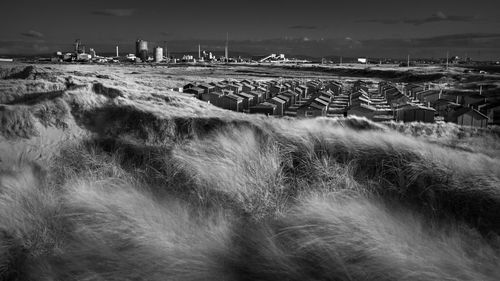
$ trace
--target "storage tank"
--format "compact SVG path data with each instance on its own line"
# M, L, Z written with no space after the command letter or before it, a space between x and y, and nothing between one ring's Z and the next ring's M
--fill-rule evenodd
M140 58L141 58L142 61L147 61L148 57L148 42L143 40L137 40L136 45L136 56Z
M154 60L155 62L159 62L163 61L163 48L158 46L154 48Z

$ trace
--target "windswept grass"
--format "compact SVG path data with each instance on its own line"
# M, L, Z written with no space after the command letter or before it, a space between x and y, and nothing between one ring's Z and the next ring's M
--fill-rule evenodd
M214 137L192 142L184 147L173 150L173 165L177 165L192 177L192 184L198 187L200 196L205 197L204 190L220 192L228 196L230 200L234 200L238 206L242 206L245 213L257 218L264 215L271 210L280 212L286 198L280 151L278 144L262 136L261 140L249 129L238 130L233 129L228 131L214 133Z
M474 231L457 225L436 225L427 222L420 216L408 211L406 207L401 206L389 207L368 199L338 195L326 197L314 195L297 206L284 217L266 224L243 226L235 237L235 244L239 245L238 251L239 255L232 267L241 280L493 280L500 272L497 266L499 261L498 249L494 249Z
M497 126L490 129L467 127L461 126L451 123L438 123L434 124L412 123L403 123L389 122L385 124L391 128L408 135L428 140L429 141L461 150L477 153L482 153L491 157L500 158L500 130Z
M15 96L15 104L0 106L0 135L10 140L3 145L0 157L0 280L134 280L484 280L500 280L500 164L497 132L459 128L453 125L395 124L377 124L362 118L297 120L285 118L278 119L227 112L196 100L148 86L155 78L139 83L121 78L124 73L100 74L92 67L82 66L81 70L66 80L67 89L55 95ZM63 144L51 143L58 149L46 159L39 152L45 144L17 159L7 152L9 142L37 135L37 129L49 135L52 130L65 131L65 124L75 124L88 133ZM1 77L19 79L11 75L42 81L50 71L20 69L2 72Z
M312 191L277 216L249 220L231 211L228 202L220 202L219 210L207 210L121 179L99 175L77 176L56 188L48 182L41 167L20 163L14 168L3 168L0 186L0 219L2 223L0 277L10 280L252 280L496 280L500 273L497 266L500 259L498 240L483 236L475 229L458 222L431 219L407 206L396 202L388 203L377 195L368 196L341 189L327 193Z
M228 220L219 213L203 214L172 199L155 197L148 191L117 179L94 181L88 179L75 179L56 189L46 183L39 167L24 164L15 169L4 170L0 185L0 199L1 243L0 276L5 280L162 280L166 278L174 280L220 280L224 273L218 252L224 250L227 244Z
M167 278L173 280L219 280L224 278L223 266L219 260L219 251L223 251L227 244L228 224L225 218L217 214L200 214L173 200L155 197L147 191L130 187L125 184L93 183L83 181L72 184L65 196L66 219L75 225L67 251L59 257L64 263L59 276L66 280L90 280L94 279L115 280L163 280Z
M38 134L33 116L27 107L23 106L14 106L0 105L0 133L7 138L28 138L34 136Z

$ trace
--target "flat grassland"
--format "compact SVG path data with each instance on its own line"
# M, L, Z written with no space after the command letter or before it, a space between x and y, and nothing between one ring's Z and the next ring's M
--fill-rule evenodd
M168 89L182 86L188 82L236 79L316 78L337 79L339 74L325 70L247 67L180 67L66 65L0 65L0 280L437 280L500 280L500 131L458 127L452 124L376 123L360 118L302 120L248 115L223 110ZM455 79L452 74L402 73L390 79ZM345 71L340 79L358 79L358 74ZM387 79L378 73L366 79ZM466 76L470 84L476 81L474 77ZM487 76L493 83L498 78Z

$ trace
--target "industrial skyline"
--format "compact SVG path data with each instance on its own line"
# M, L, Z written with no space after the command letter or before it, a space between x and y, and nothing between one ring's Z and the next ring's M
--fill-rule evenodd
M133 52L135 39L142 38L161 46L166 41L172 52L197 51L199 43L205 48L224 53L229 32L231 51L263 54L273 52L281 52L293 55L326 56L332 55L387 57L405 57L408 53L415 57L443 57L447 51L454 54L467 54L478 59L498 59L500 55L500 8L498 2L493 0L479 0L472 2L446 0L396 1L389 0L373 1L327 1L311 0L306 3L295 3L284 1L241 0L237 1L222 0L209 2L181 1L160 2L147 0L139 2L129 0L89 2L79 6L77 1L69 0L35 1L19 0L1 4L5 8L0 11L3 20L14 24L0 26L0 54L46 54L58 50L69 49L75 38L80 38L98 51L112 53L118 44L123 52Z

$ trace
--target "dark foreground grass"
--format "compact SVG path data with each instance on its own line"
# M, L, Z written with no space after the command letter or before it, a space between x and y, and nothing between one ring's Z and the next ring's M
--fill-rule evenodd
M216 122L209 127L190 124L188 137L155 144L122 138L105 138L89 139L62 147L59 155L43 168L29 160L3 161L0 175L0 277L4 280L498 280L500 259L500 166L498 160L481 153L472 153L400 134L386 127L358 119L336 120L319 119L303 121L255 119L238 123Z

